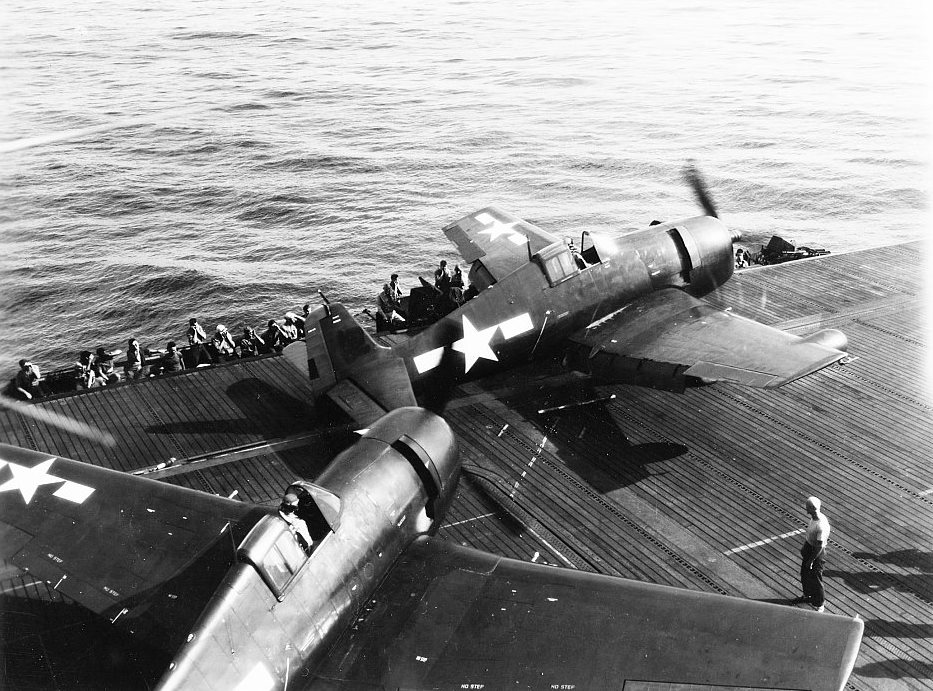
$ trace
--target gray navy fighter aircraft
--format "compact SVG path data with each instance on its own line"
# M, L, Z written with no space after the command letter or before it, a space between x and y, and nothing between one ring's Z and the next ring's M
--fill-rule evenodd
M755 387L775 388L846 358L847 338L838 330L826 329L802 338L713 307L699 298L729 280L734 270L733 235L718 218L699 175L691 168L687 174L707 214L673 223L657 223L644 230L616 236L583 232L578 253L559 237L495 207L482 208L443 229L469 266L470 300L446 299L445 294L423 296L432 286L414 289L408 300L410 323L419 326L394 336L391 348L375 342L341 305L328 303L312 311L306 323L306 343L289 345L285 355L310 377L317 396L329 398L359 423L366 425L395 407L420 404L437 408L437 398L453 386L540 358L559 356L566 365L590 375L596 384L629 383L681 392L690 386L727 381ZM419 325L413 311L430 301L428 323Z
M444 420L421 408L398 408L380 419L352 446L340 454L314 483L298 480L289 487L311 540L303 544L276 510L0 444L0 556L111 621L112 626L162 654L166 667L157 689L252 691L292 688L352 689L488 689L727 688L841 690L854 664L863 629L862 620L506 559L453 544L433 536L453 495L460 468L455 438Z

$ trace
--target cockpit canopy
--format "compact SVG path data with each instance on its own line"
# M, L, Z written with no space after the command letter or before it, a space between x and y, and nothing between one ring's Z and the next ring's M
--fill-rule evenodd
M286 522L279 515L267 515L262 518L244 539L238 550L238 560L252 565L276 597L282 600L292 582L308 560L309 554L302 548ZM306 481L296 481L289 486L284 494L293 494L299 497L298 515L306 524L315 546L340 526L341 500L335 493Z

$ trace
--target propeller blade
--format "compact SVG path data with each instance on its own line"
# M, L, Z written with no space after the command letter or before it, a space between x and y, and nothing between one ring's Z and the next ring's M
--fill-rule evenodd
M707 215L718 218L718 214L711 196L705 181L701 175L694 162L690 159L685 167L683 175L686 181L691 187L698 202Z
M41 407L27 404L0 396L0 407L9 409L24 416L55 427L105 446L112 447L116 445L116 441L112 435L86 424L63 415L46 410Z

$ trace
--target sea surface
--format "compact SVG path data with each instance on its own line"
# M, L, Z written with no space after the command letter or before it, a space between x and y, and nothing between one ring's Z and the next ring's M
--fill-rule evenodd
M208 326L258 326L325 294L357 311L369 306L391 271L410 287L442 258L458 261L440 228L483 205L496 204L567 238L589 230L624 231L700 213L680 174L686 159L695 159L706 176L723 221L745 233L743 245L755 248L774 234L834 253L926 237L931 98L929 37L923 4L898 0L598 1L551 2L466 0L450 1L163 0L152 2L5 0L0 9L0 141L135 120L136 125L0 156L0 377L13 376L19 357L30 357L45 370L72 363L81 348L122 347L131 335L153 348L183 337L189 316Z

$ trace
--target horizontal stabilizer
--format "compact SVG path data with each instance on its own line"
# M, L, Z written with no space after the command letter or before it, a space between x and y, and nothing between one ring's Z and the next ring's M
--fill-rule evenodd
M327 392L327 397L336 404L362 428L368 427L387 412L367 394L351 381L346 379L341 381Z

